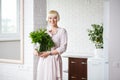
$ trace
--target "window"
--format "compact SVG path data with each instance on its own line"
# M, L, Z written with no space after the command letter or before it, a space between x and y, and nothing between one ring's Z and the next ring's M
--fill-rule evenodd
M19 19L20 21L19 17L20 13L18 12L20 11L19 0L0 0L0 41L3 40L19 40L20 38L20 28L19 30L20 26L20 22Z

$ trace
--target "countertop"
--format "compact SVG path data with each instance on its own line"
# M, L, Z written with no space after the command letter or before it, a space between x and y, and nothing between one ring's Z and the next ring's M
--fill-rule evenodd
M69 54L61 56L64 58L70 58L68 57L77 58L90 58L95 57L93 55L81 54Z

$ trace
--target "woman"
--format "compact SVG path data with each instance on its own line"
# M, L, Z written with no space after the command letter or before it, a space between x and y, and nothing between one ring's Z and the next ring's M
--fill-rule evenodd
M67 33L65 29L64 28L60 28L57 23L58 23L58 22L60 19L58 12L54 10L50 10L52 11L49 11L47 18L48 23L49 27L47 30L48 34L51 36L53 41L54 41L55 45L52 49L51 47L51 51L42 52L42 54L38 55L37 51L34 52L35 55L39 56L38 69L37 76L37 80L62 80L62 63L61 54L66 51L67 45Z

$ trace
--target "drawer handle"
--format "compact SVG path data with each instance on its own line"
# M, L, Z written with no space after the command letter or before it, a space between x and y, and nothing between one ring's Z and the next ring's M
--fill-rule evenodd
M81 62L81 64L88 64L85 62Z
M71 61L71 63L75 63L77 62Z
M83 77L80 79L85 80L87 79Z
M72 76L71 75L72 80L73 78L77 78L78 77Z

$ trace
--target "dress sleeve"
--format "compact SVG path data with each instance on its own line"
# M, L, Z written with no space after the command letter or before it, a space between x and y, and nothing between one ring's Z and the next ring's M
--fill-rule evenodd
M67 47L67 39L68 41L67 31L64 29L62 29L60 37L60 46L56 49L59 53L60 54L66 51Z

